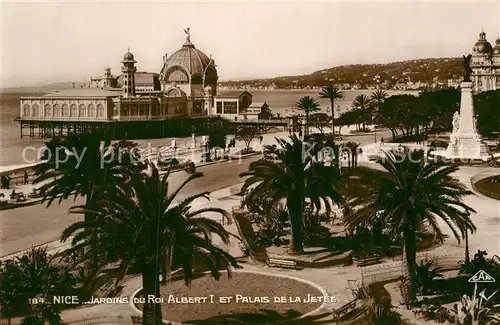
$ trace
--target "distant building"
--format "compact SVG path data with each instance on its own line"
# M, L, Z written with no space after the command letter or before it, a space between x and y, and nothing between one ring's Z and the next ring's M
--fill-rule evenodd
M471 63L472 73L471 77L473 84L473 90L477 93L485 91L500 89L500 39L497 39L493 48L486 38L486 34L483 30L479 35L479 38L473 48Z
M263 109L266 109L268 106L265 102L261 103L253 103L252 100L253 96L247 91L228 91L214 97L214 103L213 107L210 107L211 115L216 115L233 120L256 120Z

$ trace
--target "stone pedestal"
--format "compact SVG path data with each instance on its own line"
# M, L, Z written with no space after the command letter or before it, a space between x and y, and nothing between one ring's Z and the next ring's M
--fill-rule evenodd
M196 148L196 140L195 135L196 134L192 133L191 140L191 148L194 148L192 149Z
M459 158L472 159L484 157L488 157L488 148L482 143L481 138L477 131L475 122L471 82L461 82L461 98L460 109L459 128L450 135L450 141L447 149L446 150L446 156L453 158Z

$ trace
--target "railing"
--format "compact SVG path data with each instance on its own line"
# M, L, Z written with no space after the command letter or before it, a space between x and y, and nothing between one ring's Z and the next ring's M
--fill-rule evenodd
M265 120L260 119L256 120L242 120L230 121L237 124L239 123L258 124L289 124L290 119L275 119Z
M361 277L363 285L368 285L374 283L392 280L395 280L402 276L402 264L401 257L398 257L399 261L396 261L362 268ZM418 264L421 261L434 261L434 266L449 270L457 269L460 267L459 262L465 258L461 255L435 255L431 253L418 253L416 259Z
M73 239L73 235L64 242L60 242L60 240L52 241L37 245L33 247L35 248L47 247L47 253L53 255L71 247L71 243ZM27 249L26 249L11 253L0 257L0 261L8 260L17 257L21 256L31 251L33 249L31 248Z

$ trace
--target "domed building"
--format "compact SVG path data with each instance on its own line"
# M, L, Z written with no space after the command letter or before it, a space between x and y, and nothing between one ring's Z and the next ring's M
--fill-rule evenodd
M479 35L479 37L473 48L470 66L471 64L472 73L471 77L473 84L473 90L477 93L485 91L500 89L500 39L496 39L494 47L486 38L486 34L483 30Z
M191 42L190 37L189 30L185 30L187 37L185 42L181 48L169 56L165 55L163 58L163 65L160 71L159 78L163 97L167 97L163 101L164 109L169 111L169 107L173 105L176 111L183 111L187 112L191 115L210 114L205 101L216 95L217 91L217 82L218 78L215 61L200 50Z
M142 122L155 121L164 121L172 117L195 116L218 116L234 121L239 120L258 119L258 115L267 104L263 103L252 103L252 95L247 92L235 91L217 95L218 76L215 61L191 43L189 29L185 29L187 36L183 46L171 55L164 55L160 73L138 72L136 66L138 60L129 49L124 55L121 61L121 75L113 76L110 68L106 67L103 76L96 78L90 78L89 83L79 88L73 88L57 91L34 97L21 97L19 121L21 125L21 137L23 127L30 127L30 137L34 137L36 127L40 130L40 125L45 124L39 132L40 136L46 137L46 131L59 136L78 130L108 127L106 123L126 125L123 128L149 128L143 126Z

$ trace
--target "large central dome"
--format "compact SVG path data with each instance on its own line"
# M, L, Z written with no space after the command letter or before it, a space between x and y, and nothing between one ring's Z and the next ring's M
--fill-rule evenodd
M182 48L177 51L170 56L166 58L161 71L161 80L165 82L177 82L182 83L186 82L201 83L205 78L205 84L210 84L214 82L214 76L216 80L216 73L214 60L210 58L204 53L196 48L188 36Z

